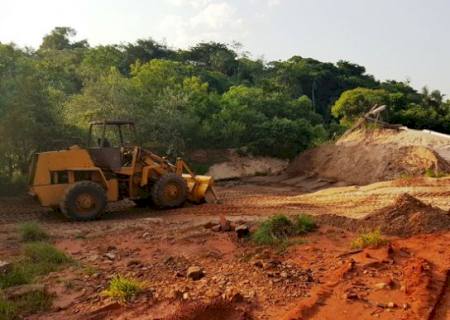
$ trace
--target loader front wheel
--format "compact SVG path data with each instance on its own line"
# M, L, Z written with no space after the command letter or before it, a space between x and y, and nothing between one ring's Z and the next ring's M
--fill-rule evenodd
M87 221L92 220L100 216L104 212L107 202L106 192L99 184L89 181L81 181L75 183L66 190L65 196L60 206L63 213L71 219L79 221Z
M182 177L177 175L173 173L162 175L155 183L152 188L152 200L155 205L160 208L173 208L181 206L186 200L188 191L187 185L185 181Z

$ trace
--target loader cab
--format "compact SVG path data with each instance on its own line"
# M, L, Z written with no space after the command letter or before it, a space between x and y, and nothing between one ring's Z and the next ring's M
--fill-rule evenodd
M89 152L95 165L103 169L114 171L120 170L121 167L130 165L133 157L133 150L136 144L136 132L134 122L122 120L103 121L94 121L90 123L88 142L87 144Z

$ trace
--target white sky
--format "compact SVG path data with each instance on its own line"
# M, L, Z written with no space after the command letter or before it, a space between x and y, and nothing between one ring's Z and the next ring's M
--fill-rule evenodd
M370 73L380 79L411 80L416 89L426 85L450 94L450 45L448 39L450 28L450 1L443 0L259 0L72 0L0 0L0 42L13 42L21 46L38 47L43 36L48 33L56 26L70 26L78 31L77 39L87 39L91 45L132 42L139 38L151 38L162 41L173 47L188 47L199 41L212 40L229 43L234 40L243 43L245 51L250 51L254 57L262 57L266 60L285 59L295 55L333 62L343 59L364 65Z

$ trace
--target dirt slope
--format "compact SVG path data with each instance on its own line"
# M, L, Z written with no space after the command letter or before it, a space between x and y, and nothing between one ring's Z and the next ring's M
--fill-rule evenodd
M380 181L391 180L403 176L415 176L422 175L428 170L443 173L450 173L450 165L439 153L445 151L449 144L449 139L414 130L407 130L399 131L387 129L366 130L358 130L345 135L334 144L323 145L300 154L288 167L287 172L291 177L307 174L315 174L321 177L358 185L364 185Z

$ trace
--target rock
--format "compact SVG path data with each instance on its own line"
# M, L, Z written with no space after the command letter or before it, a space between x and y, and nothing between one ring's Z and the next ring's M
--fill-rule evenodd
M222 296L222 298L230 302L235 303L239 303L244 301L244 297L237 289L233 287L228 287Z
M410 304L406 303L402 305L402 308L405 310L409 309L409 305Z
M195 281L200 279L204 277L205 274L204 273L203 269L197 266L193 266L189 267L186 274L188 278L190 278Z
M137 260L131 260L127 263L127 267L137 266L141 266L142 265L141 261Z
M116 254L112 252L107 252L105 255L105 257L109 259L110 260L114 260L116 258Z
M3 261L0 260L0 274L4 274L9 272L9 270L10 272L12 268L12 264L11 262Z
M242 238L247 237L250 233L249 227L247 225L243 224L236 227L235 231L237 235L238 238Z
M288 274L286 271L282 271L280 274L281 277L284 278L288 278L289 275Z
M220 228L222 232L228 232L232 230L231 224L229 220L226 219L224 215L221 215L220 218Z
M191 297L190 296L188 292L184 292L186 293L183 293L183 300L187 300Z
M387 308L393 309L391 308L396 308L397 305L393 302L389 302L388 304L387 302Z
M378 283L374 285L374 288L377 289L381 290L384 289L389 289L390 287L388 283L382 282L380 283Z
M31 293L40 292L46 292L46 286L41 284L29 284L25 285L15 286L4 290L4 293L7 299L13 299L18 298Z
M211 230L215 232L219 232L221 231L221 227L218 223L218 225L215 225L211 227Z
M344 299L351 300L357 300L359 298L357 294L354 292L349 292L347 293L346 293L343 295Z

